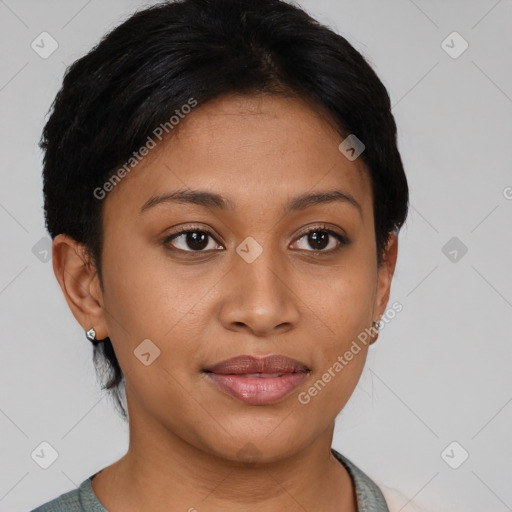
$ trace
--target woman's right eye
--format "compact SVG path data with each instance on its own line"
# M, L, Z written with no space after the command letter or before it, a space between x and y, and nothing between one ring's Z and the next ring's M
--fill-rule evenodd
M206 250L215 250L219 246L216 244L212 233L203 229L189 229L180 231L169 236L164 241L164 245L168 246L171 245L173 249L180 250L186 252L206 252ZM209 238L211 238L212 244L209 243Z

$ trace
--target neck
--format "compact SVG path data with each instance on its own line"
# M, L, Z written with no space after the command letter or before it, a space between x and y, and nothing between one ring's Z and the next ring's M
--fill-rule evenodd
M313 443L285 458L272 462L254 463L229 460L192 444L162 426L148 423L147 418L141 421L141 415L130 415L130 442L128 451L119 461L101 471L93 480L93 489L105 508L112 512L137 510L168 511L171 503L174 510L193 512L233 511L242 512L256 509L260 512L321 510L327 512L353 512L357 510L355 492L350 476L342 464L331 454L331 447L334 421Z

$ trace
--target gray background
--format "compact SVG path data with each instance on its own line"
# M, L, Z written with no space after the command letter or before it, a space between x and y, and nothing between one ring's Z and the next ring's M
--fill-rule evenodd
M400 252L390 302L399 301L404 308L384 329L371 353L357 390L338 419L333 445L382 485L398 489L405 497L402 511L409 511L413 502L430 511L498 512L512 510L512 445L510 438L512 414L511 357L512 307L512 143L512 29L512 1L304 0L300 4L316 17L346 37L369 60L389 90L399 131L399 144L411 190L411 212L400 238ZM69 310L44 253L47 240L42 212L41 156L37 144L46 115L67 66L90 49L103 35L144 3L134 0L46 1L0 0L1 67L0 90L0 171L1 273L0 277L1 339L0 376L0 511L25 511L77 486L85 478L121 457L127 448L128 432L107 397L99 391L91 359L92 349ZM47 469L42 469L30 455L45 440L58 451L58 459ZM60 46L44 60L30 46L43 30L49 32ZM466 51L454 59L445 50L459 52L462 42L452 38L441 44L455 30L470 44ZM464 449L470 456L457 470L447 465L460 463ZM455 440L459 445L442 457L443 450Z

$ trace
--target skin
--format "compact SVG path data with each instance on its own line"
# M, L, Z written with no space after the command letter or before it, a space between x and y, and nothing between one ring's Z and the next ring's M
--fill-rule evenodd
M355 492L347 471L330 453L335 419L353 392L362 371L368 349L366 345L306 406L298 402L298 392L306 391L351 345L354 339L385 312L397 256L397 237L391 234L382 265L377 268L371 183L361 158L350 162L337 148L343 139L319 111L300 99L266 95L242 96L230 95L196 107L167 141L160 143L104 200L103 290L93 267L87 264L85 248L64 234L54 238L53 268L71 310L85 331L94 326L99 340L109 335L125 375L131 444L125 456L93 478L93 490L109 512L140 510L212 511L356 511ZM296 391L278 403L251 406L221 392L200 370L223 360L243 354L262 356L280 353L305 363L312 371ZM140 214L141 207L150 197L182 188L199 189L219 193L233 201L235 209L223 211L192 204L161 203ZM360 206L360 210L347 201L324 203L299 211L283 213L283 204L301 194L334 189L350 194ZM191 227L214 232L201 252L183 236L165 244L166 236ZM340 245L332 235L319 250L302 231L322 225L350 239L349 245ZM147 367L133 353L143 339L150 339L160 350L160 355ZM247 263L235 250L248 237L253 237L264 250L252 263ZM242 462L240 454L249 450L249 442L257 452L257 462ZM337 247L341 249L329 255L324 252Z

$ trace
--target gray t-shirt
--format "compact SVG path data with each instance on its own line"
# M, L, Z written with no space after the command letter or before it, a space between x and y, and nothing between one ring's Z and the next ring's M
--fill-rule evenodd
M97 473L84 480L78 488L61 495L55 499L42 505L30 512L108 512L98 499L93 491L91 481ZM390 512L381 491L375 483L362 471L350 461L335 450L331 449L332 453L347 470L353 481L356 493L358 512Z

